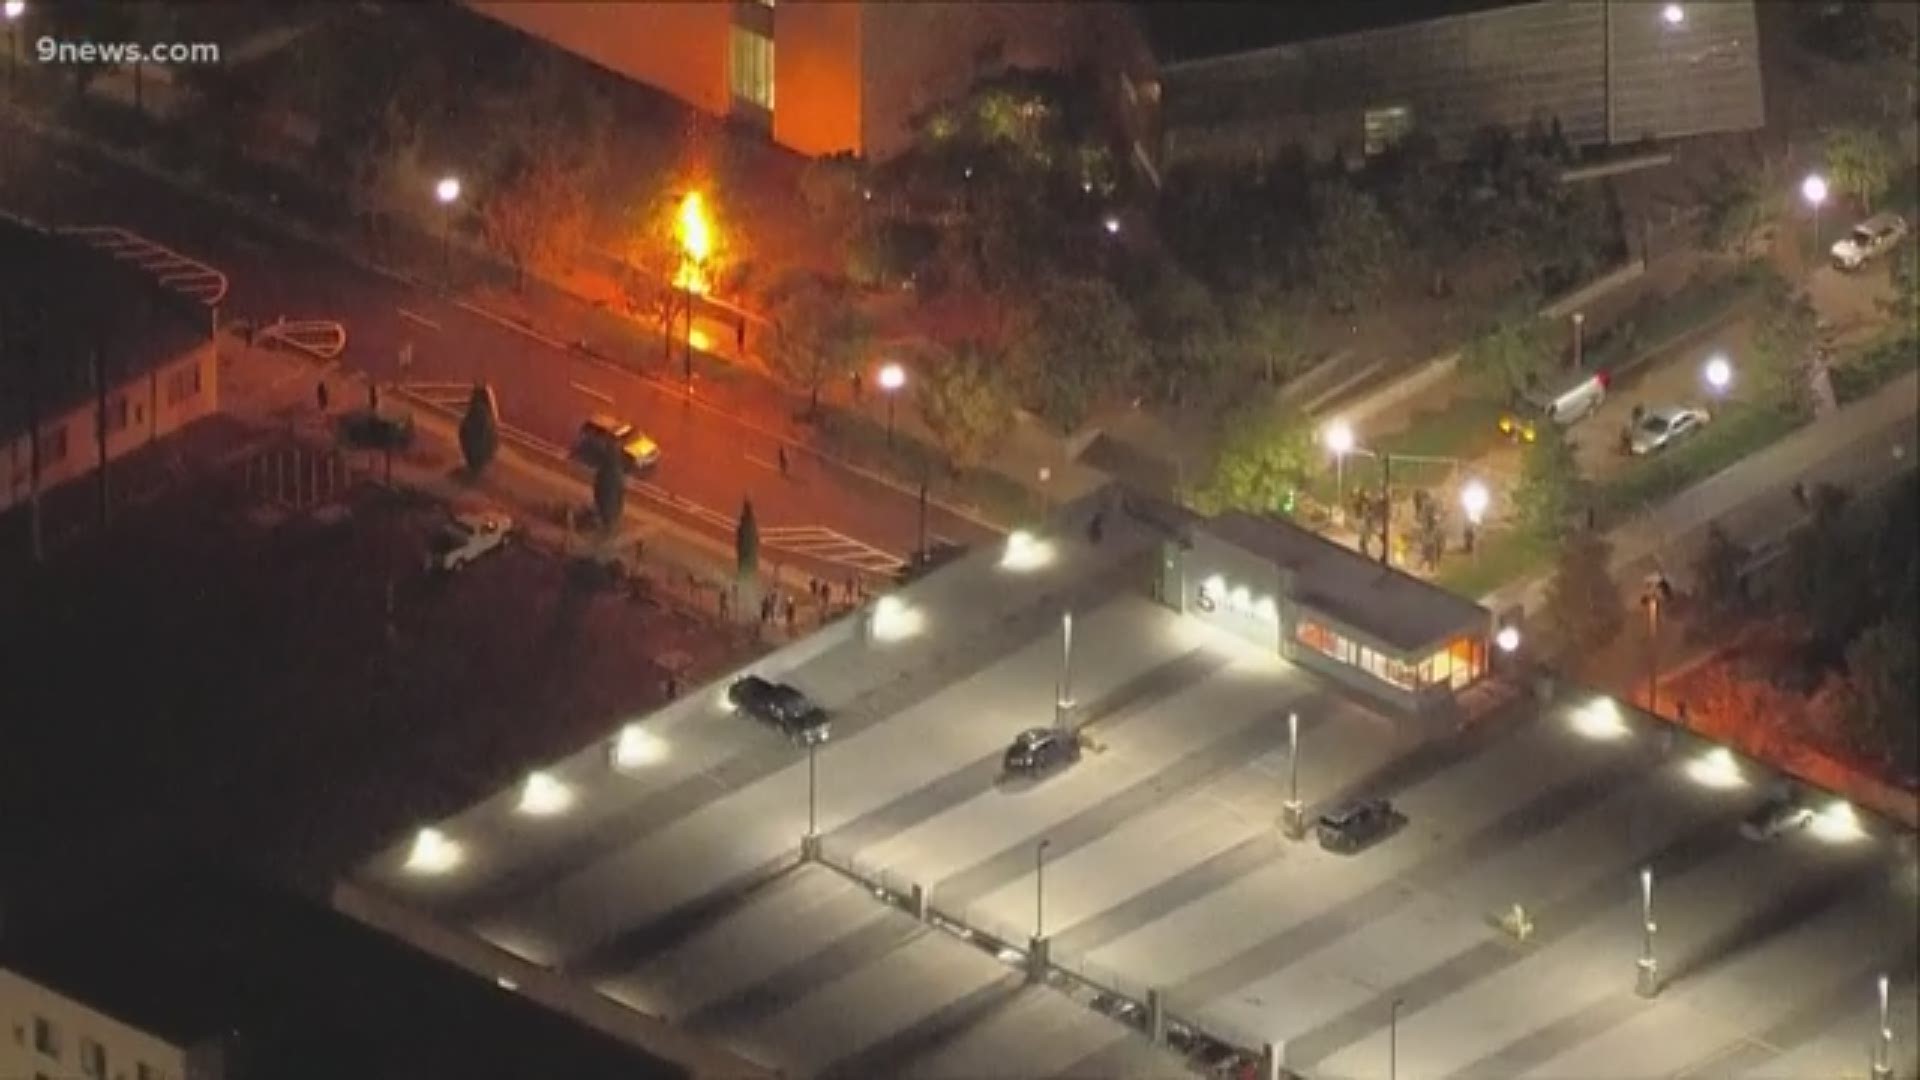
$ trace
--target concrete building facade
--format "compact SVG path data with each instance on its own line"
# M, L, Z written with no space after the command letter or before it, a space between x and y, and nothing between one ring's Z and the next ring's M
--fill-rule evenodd
M1481 128L1559 130L1573 146L1612 145L1759 128L1765 121L1757 23L1752 0L1656 4L1650 0L1550 0L1162 65L1165 88L1163 155L1166 161L1253 161L1297 146L1313 159L1363 160L1415 131L1433 136L1443 153L1460 151Z
M1150 58L1125 9L1107 2L918 2L887 0L842 3L763 0L546 3L527 0L467 0L476 11L706 111L764 129L776 143L811 157L846 152L874 160L886 160L908 147L915 115L965 90L978 76L1009 68L1064 69L1091 62L1115 70L1117 92L1135 108L1145 104Z
M26 502L34 495L95 473L105 463L120 458L219 410L217 354L204 311L138 274L70 240L23 225L0 221L0 331L5 364L0 370L0 513Z
M222 1057L217 1044L186 1046L101 1011L9 969L0 968L0 1078L83 1078L87 1080L218 1080L223 1074Z

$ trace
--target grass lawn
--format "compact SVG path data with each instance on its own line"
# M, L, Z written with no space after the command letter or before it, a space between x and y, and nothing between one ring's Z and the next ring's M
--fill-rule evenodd
M932 497L954 504L1002 525L1033 518L1040 509L1037 497L1016 481L985 468L970 469L955 477L947 468L940 451L898 431L890 447L885 424L842 410L824 409L818 429L820 445L830 455L912 486L926 477Z
M1843 405L1868 397L1884 385L1920 365L1920 340L1913 335L1891 332L1855 353L1841 357L1831 370L1831 380L1836 399Z
M1474 459L1492 450L1501 439L1497 425L1504 406L1492 397L1476 394L1456 398L1444 408L1418 413L1409 428L1378 438L1380 449L1395 454Z
M1551 563L1556 543L1523 530L1509 529L1483 535L1474 555L1452 553L1442 562L1435 580L1441 586L1466 597L1477 598L1495 589L1545 568Z
M1676 493L1731 466L1789 433L1804 421L1766 407L1739 404L1726 409L1694 437L1668 451L1640 461L1596 492L1596 509L1603 523L1610 525L1643 508L1662 502Z

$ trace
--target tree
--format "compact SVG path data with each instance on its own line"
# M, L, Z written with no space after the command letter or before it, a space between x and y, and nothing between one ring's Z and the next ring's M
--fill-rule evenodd
M1808 502L1812 520L1793 534L1788 547L1786 572L1783 576L1789 609L1805 621L1817 647L1830 658L1835 658L1874 610L1876 566L1869 546L1853 526L1851 498L1844 488L1821 483L1812 489Z
M603 527L610 530L616 526L622 515L626 490L624 469L615 455L609 454L602 457L595 471L593 489L595 507Z
M778 282L772 293L772 312L777 330L769 356L783 375L808 391L808 417L818 416L820 390L832 378L852 373L865 359L872 332L872 323L856 305L847 289L804 270L795 270Z
M1062 434L1075 431L1090 414L1103 388L1130 385L1142 363L1143 349L1133 312L1110 284L1098 279L1077 277L1052 279L1040 286L1018 313L1010 340L1009 359L1025 401Z
M1754 236L1778 210L1778 199L1769 193L1765 176L1751 169L1734 167L1722 161L1710 182L1698 193L1704 213L1701 219L1701 242L1715 252L1744 254L1750 250Z
M1136 307L1147 346L1142 355L1144 363L1135 386L1145 396L1158 403L1178 405L1203 396L1216 387L1232 356L1224 317L1205 285L1176 264L1161 263L1141 291Z
M999 442L1012 427L1016 401L1005 367L977 342L964 342L947 355L917 367L915 389L919 413L955 472L978 465L990 447Z
M1858 199L1863 213L1871 213L1873 201L1886 191L1894 174L1894 150L1885 138L1874 130L1860 127L1843 127L1830 132L1825 140L1825 153L1829 170L1836 187Z
M1764 304L1754 331L1755 382L1762 400L1794 416L1809 415L1814 407L1811 368L1818 336L1817 315L1807 294L1790 286L1781 279L1772 278L1767 285Z
M1503 306L1461 351L1459 369L1496 394L1512 397L1533 389L1554 366L1559 356L1553 345L1554 332L1549 323L1537 315L1537 303L1531 294L1523 294Z
M1587 493L1574 450L1560 424L1548 423L1538 426L1538 439L1523 450L1521 477L1514 494L1514 501L1522 526L1541 538L1556 539L1563 535Z
M560 163L544 156L522 158L485 191L479 205L484 238L515 269L515 290L523 290L528 267L556 275L568 269L584 247L590 223L586 200Z
M498 435L494 393L486 384L476 384L471 393L467 409L459 428L459 442L470 474L478 476L494 458L498 448Z
M1732 539L1717 521L1709 525L1705 545L1696 562L1695 573L1703 613L1710 624L1722 627L1746 612L1749 603L1742 573L1750 554L1745 547Z
M1306 486L1317 460L1310 421L1296 411L1279 409L1268 395L1247 404L1229 414L1210 475L1192 495L1195 506L1208 514L1240 509L1262 515L1283 511L1291 494Z
M1849 718L1858 744L1909 771L1914 769L1920 745L1920 653L1919 630L1909 612L1908 617L1890 616L1874 624L1852 641L1845 652L1852 709Z
M1581 529L1567 538L1560 548L1553 577L1548 584L1543 616L1551 647L1562 662L1577 665L1581 657L1591 657L1613 641L1624 626L1624 606L1621 591L1610 570L1611 546L1596 530Z
M1228 325L1233 335L1233 345L1247 370L1258 371L1269 386L1277 386L1299 375L1306 357L1298 299L1268 279L1263 279L1234 295L1228 307Z
M755 512L751 499L745 499L736 525L735 538L737 573L743 578L750 578L757 573L760 537Z
M1360 303L1375 296L1385 280L1397 239L1392 223L1371 197L1342 180L1324 180L1313 185L1308 199L1312 224L1306 255L1311 290L1331 311L1350 312Z

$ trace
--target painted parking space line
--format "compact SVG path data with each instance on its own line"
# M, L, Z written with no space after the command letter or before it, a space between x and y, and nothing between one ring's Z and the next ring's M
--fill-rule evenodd
M569 384L575 391L595 399L609 405L613 404L614 400L611 395L576 381Z
M406 308L396 308L397 312L401 317L424 327L437 331L442 329L438 323Z

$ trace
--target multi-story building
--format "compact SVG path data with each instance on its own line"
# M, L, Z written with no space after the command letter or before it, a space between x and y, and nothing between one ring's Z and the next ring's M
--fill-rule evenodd
M179 1034L153 1031L129 1018L113 1016L49 986L0 967L0 1077L37 1080L218 1080L223 1074L222 1051L219 1042L180 1038Z
M1611 145L1759 128L1764 122L1758 34L1753 0L1654 2L1650 0L1545 0L1275 44L1167 62L1160 67L1165 85L1163 156L1168 160L1250 161L1296 147L1314 158L1359 161L1416 130L1430 134L1443 152L1457 152L1482 128L1558 131L1574 146ZM1379 14L1386 5L1352 5Z
M1009 68L1067 69L1090 64L1101 70L1127 111L1148 112L1155 97L1150 56L1128 10L1105 0L973 3L890 0L839 3L762 0L657 0L554 3L531 0L467 0L481 13L584 57L627 78L658 88L708 113L762 128L779 144L812 157L846 151L878 162L908 147L913 116L964 91L978 75ZM1145 131L1138 121L1124 124L1130 138Z
M217 410L217 358L206 309L169 292L148 277L70 239L0 217L0 513L29 500L33 495L81 478Z

